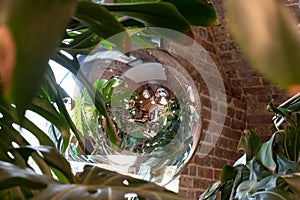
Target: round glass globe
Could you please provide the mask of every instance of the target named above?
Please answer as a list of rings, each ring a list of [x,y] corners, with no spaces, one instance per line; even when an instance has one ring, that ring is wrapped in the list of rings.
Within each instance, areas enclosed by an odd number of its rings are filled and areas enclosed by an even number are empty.
[[[97,93],[92,93],[90,89],[78,83],[72,98],[73,104],[70,114],[80,134],[81,142],[77,140],[75,136],[71,138],[67,157],[71,162],[80,163],[87,163],[128,175],[154,182],[160,185],[165,185],[178,175],[190,159],[196,150],[202,129],[201,112],[201,101],[193,79],[185,67],[179,64],[172,66],[166,63],[158,62],[148,51],[136,48],[125,55],[117,50],[107,50],[101,47],[90,55],[79,57],[81,67],[80,76],[84,76],[95,89]],[[103,96],[99,100],[98,92]]]

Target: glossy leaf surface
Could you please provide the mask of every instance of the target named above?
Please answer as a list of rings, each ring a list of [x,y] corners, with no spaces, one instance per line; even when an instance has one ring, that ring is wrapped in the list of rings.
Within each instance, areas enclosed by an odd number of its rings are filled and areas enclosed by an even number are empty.
[[[84,25],[88,27],[90,31],[92,31],[102,38],[106,39],[119,34],[120,33],[125,31],[124,27],[114,18],[112,14],[108,12],[106,8],[100,4],[96,4],[88,1],[79,1],[78,9],[77,9],[75,17],[78,20]],[[126,34],[123,34],[118,37],[114,37],[114,41],[112,41],[119,49],[126,52],[127,47],[129,38]]]
[[[261,141],[258,135],[254,132],[250,130],[245,132],[244,133],[241,137],[237,148],[239,150],[243,150],[246,154],[246,160],[248,161],[252,159],[256,154],[261,144]]]
[[[300,173],[298,173],[300,172],[289,175],[283,176],[283,177],[288,184],[290,188],[290,189],[295,196],[297,200],[298,199],[300,198],[300,189],[299,185],[300,181]]]
[[[273,171],[275,171],[276,167],[276,164],[273,158],[273,142],[276,135],[277,134],[273,134],[270,140],[262,144],[260,149],[259,150],[257,154],[257,159],[266,167],[270,170]]]
[[[15,64],[13,67],[13,71],[12,78],[7,91],[10,100],[16,105],[19,110],[19,116],[23,115],[28,104],[37,91],[39,84],[48,65],[48,60],[60,41],[62,34],[66,27],[75,8],[77,1],[75,0],[61,0],[35,1],[22,0],[18,1],[7,1],[9,5],[5,17],[7,25],[13,36],[16,52]],[[60,20],[52,20],[58,18]]]
[[[41,175],[36,174],[34,171],[27,169],[23,169],[15,165],[6,162],[0,161],[0,175],[1,173],[0,180],[0,188],[3,189],[17,186],[21,186],[26,187],[32,189],[40,189],[45,188],[50,181],[51,180],[46,177]]]
[[[36,147],[30,146],[23,146],[25,147],[16,148],[15,150],[19,152],[24,158],[25,159],[29,157],[33,152],[38,152],[42,154],[45,161],[49,166],[55,169],[54,171],[55,173],[57,169],[60,173],[56,174],[60,179],[59,175],[61,175],[63,180],[66,180],[71,183],[75,182],[75,178],[73,174],[72,173],[70,165],[65,159],[56,149],[45,146],[40,146]]]
[[[190,30],[190,26],[184,17],[181,15],[173,4],[166,2],[157,2],[153,3],[143,3],[121,4],[106,4],[105,7],[111,12],[117,15],[126,16],[134,19],[143,23],[147,26],[165,28],[182,32],[186,32]]]
[[[169,2],[175,5],[178,10],[185,18],[189,23],[190,24],[196,26],[209,26],[218,25],[219,23],[216,12],[212,4],[212,3],[209,2],[205,0],[184,0],[186,1],[178,0],[164,0],[162,1]]]
[[[50,184],[48,188],[41,193],[40,195],[36,196],[36,199],[48,199],[52,198],[61,199],[104,199],[102,200],[123,199],[129,195],[133,195],[133,197],[137,197],[141,199],[157,200],[166,199],[178,200],[183,198],[178,196],[171,192],[166,190],[162,187],[160,187],[155,184],[133,178],[102,169],[96,167],[86,166],[83,173],[79,173],[77,176],[78,180],[77,185],[71,184],[66,185],[56,184]]]
[[[216,12],[212,4],[207,1],[203,0],[187,0],[183,1],[179,0],[164,0],[160,1],[154,0],[117,0],[117,3],[137,3],[150,2],[154,3],[161,2],[167,2],[171,3],[176,6],[176,7],[182,16],[187,20],[189,24],[196,26],[207,26],[218,25],[219,23],[217,17]]]

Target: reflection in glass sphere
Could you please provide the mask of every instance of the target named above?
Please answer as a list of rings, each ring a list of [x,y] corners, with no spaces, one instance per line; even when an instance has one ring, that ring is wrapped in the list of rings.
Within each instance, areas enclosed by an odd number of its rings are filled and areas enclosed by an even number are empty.
[[[193,80],[183,67],[180,69],[157,62],[144,61],[136,57],[130,57],[114,51],[109,51],[110,55],[114,55],[114,58],[105,56],[108,52],[104,50],[98,51],[98,53],[82,58],[81,69],[87,78],[103,97],[105,107],[108,115],[97,110],[94,104],[95,100],[82,85],[78,85],[75,94],[72,98],[75,103],[70,112],[73,120],[81,134],[81,143],[75,137],[71,138],[67,157],[69,161],[88,163],[129,175],[158,183],[164,185],[171,181],[182,169],[189,160],[196,148],[201,132],[201,102]],[[119,62],[122,58],[127,62]]]

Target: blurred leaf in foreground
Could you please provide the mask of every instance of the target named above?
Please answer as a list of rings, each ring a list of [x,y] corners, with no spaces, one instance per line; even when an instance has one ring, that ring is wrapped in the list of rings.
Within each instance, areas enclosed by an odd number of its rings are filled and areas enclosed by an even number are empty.
[[[267,77],[272,81],[287,89],[300,84],[300,34],[298,33],[296,20],[288,10],[281,2],[274,0],[266,0],[262,1],[258,0],[245,1],[235,0],[228,0],[226,1],[228,15],[230,22],[230,29],[235,39],[242,49],[242,50],[256,69]]]

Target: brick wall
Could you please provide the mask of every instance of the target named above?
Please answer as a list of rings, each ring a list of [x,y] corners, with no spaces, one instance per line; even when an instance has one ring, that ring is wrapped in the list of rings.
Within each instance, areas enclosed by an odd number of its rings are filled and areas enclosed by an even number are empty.
[[[224,12],[224,5],[222,0],[212,0],[218,14],[221,25],[216,27],[205,28],[197,27],[192,28],[195,35],[195,40],[203,46],[210,54],[212,58],[217,65],[222,75],[226,90],[227,98],[227,112],[223,129],[218,141],[206,156],[202,155],[199,149],[205,145],[210,145],[201,139],[198,150],[189,164],[181,174],[180,179],[180,195],[192,199],[196,199],[213,182],[219,179],[220,169],[226,164],[233,164],[236,159],[242,154],[236,151],[237,146],[241,133],[246,129],[251,129],[260,134],[263,140],[267,140],[274,130],[272,120],[273,113],[266,109],[267,105],[271,99],[275,99],[275,105],[287,99],[286,94],[281,90],[269,82],[252,68],[240,52],[239,49],[231,37],[226,27],[227,21]],[[200,90],[201,97],[203,105],[203,134],[202,139],[206,135],[214,135],[208,131],[208,127],[211,111],[211,103],[210,98],[204,90]],[[287,4],[300,22],[300,10],[298,4],[298,0],[286,0]]]
[[[211,28],[204,28],[194,27],[193,31],[196,33],[195,39],[207,50],[214,61],[217,64],[220,71],[223,76],[223,81],[225,85],[227,98],[226,107],[227,111],[224,124],[216,122],[214,126],[221,127],[221,135],[217,135],[218,139],[216,144],[212,144],[202,139],[206,136],[214,137],[214,130],[208,130],[208,126],[210,122],[212,109],[211,108],[212,100],[206,90],[200,90],[201,98],[203,106],[203,131],[198,150],[189,164],[181,174],[180,179],[180,195],[191,199],[195,199],[213,182],[219,178],[221,169],[224,165],[234,163],[232,162],[241,156],[241,154],[236,152],[236,148],[240,137],[246,126],[246,111],[247,105],[245,99],[241,98],[241,94],[237,95],[235,91],[231,87],[230,83],[231,79],[228,78],[228,72],[225,67],[227,65],[223,61],[221,56],[226,53],[220,54]],[[207,145],[210,150],[211,145],[213,146],[208,155],[205,155],[199,150]],[[196,82],[198,81],[200,85],[204,84],[196,78]],[[229,51],[226,47],[224,51]]]

